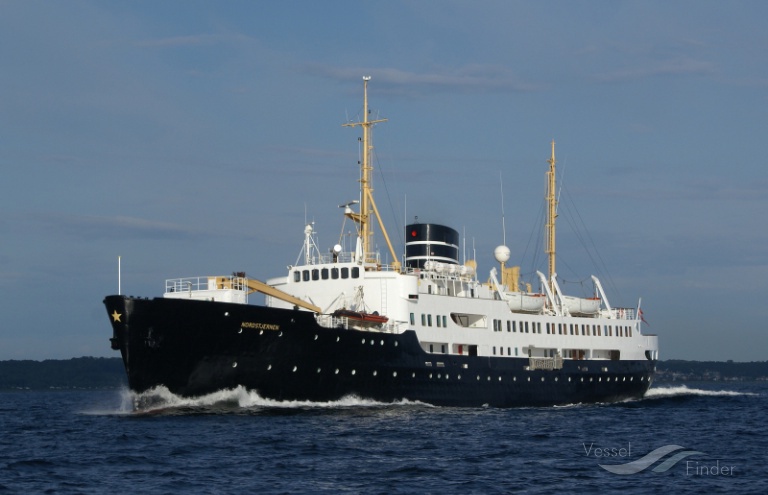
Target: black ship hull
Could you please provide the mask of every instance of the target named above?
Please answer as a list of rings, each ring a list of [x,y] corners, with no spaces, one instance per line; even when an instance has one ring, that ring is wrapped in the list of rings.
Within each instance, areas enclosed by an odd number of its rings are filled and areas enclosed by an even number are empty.
[[[240,386],[256,391],[261,397],[285,401],[333,401],[352,395],[383,402],[410,400],[443,406],[490,407],[536,406],[611,401],[642,397],[652,382],[656,362],[649,360],[564,360],[561,369],[529,369],[529,358],[476,356],[426,353],[420,346],[415,332],[410,330],[400,334],[321,327],[310,312],[249,305],[167,298],[144,299],[114,295],[104,300],[113,328],[112,347],[121,352],[131,390],[140,393],[162,385],[177,395],[191,397]]]

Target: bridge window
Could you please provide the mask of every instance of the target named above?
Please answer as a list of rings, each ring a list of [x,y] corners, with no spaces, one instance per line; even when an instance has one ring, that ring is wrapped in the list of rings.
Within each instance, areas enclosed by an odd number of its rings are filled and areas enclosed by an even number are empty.
[[[359,278],[359,267],[353,267],[352,270],[352,278]]]
[[[331,271],[331,278],[334,279],[338,279],[339,277],[339,269],[337,268],[332,268]]]
[[[319,269],[313,269],[312,272],[312,280],[315,281],[320,279]]]
[[[321,276],[323,280],[327,280],[329,277],[329,271],[327,268],[323,268],[321,271]]]
[[[300,282],[301,280],[301,275],[300,271],[296,270],[295,272],[294,270],[294,282]]]
[[[303,280],[305,281],[309,281],[310,279],[310,274],[309,270],[304,270],[303,273]]]

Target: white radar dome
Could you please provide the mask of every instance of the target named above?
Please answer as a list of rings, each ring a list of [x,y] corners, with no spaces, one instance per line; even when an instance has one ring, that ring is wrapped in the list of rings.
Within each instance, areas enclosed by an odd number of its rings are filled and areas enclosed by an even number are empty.
[[[338,244],[335,244],[333,248],[333,252],[338,255],[339,254],[342,252],[342,246]]]
[[[500,263],[504,263],[509,260],[510,256],[510,250],[506,245],[501,245],[496,247],[494,251],[494,256],[496,260]]]

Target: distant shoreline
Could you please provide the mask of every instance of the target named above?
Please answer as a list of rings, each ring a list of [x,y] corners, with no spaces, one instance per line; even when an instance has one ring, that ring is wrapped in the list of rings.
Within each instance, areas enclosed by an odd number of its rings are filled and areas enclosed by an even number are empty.
[[[107,358],[81,357],[69,359],[36,361],[32,360],[10,360],[0,361],[0,390],[95,389],[116,389],[126,387],[127,381],[122,361],[119,357]],[[768,361],[754,362],[666,360],[658,362],[655,382],[718,381],[768,381]]]

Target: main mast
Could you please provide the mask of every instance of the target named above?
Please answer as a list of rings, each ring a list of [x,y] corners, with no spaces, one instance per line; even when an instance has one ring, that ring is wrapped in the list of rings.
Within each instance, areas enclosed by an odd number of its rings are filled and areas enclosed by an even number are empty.
[[[364,99],[363,118],[361,122],[347,123],[342,125],[352,127],[359,126],[363,129],[361,172],[360,178],[361,190],[360,209],[359,213],[350,212],[345,214],[359,225],[359,234],[362,240],[363,260],[367,263],[376,263],[374,249],[374,234],[372,222],[374,214],[377,218],[393,259],[393,267],[398,270],[400,265],[377,209],[373,198],[372,175],[372,156],[373,146],[371,136],[373,125],[387,121],[387,119],[369,120],[367,89],[371,76],[364,76]]]
[[[548,161],[550,168],[547,174],[548,183],[547,192],[548,214],[546,228],[546,252],[549,258],[549,277],[551,290],[555,291],[551,280],[556,271],[555,263],[556,259],[556,232],[555,225],[557,214],[556,183],[556,178],[555,141],[553,140],[551,144],[552,148],[551,153],[551,157]]]

